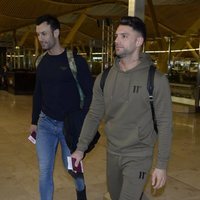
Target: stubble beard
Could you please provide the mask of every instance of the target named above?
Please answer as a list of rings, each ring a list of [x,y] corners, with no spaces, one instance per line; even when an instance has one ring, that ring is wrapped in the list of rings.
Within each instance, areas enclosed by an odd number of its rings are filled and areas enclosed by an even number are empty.
[[[49,48],[48,49],[48,44],[43,42],[41,43],[40,44],[42,49],[44,50],[48,50]]]
[[[126,55],[126,53],[124,52],[116,52],[116,56],[119,58],[124,58]]]

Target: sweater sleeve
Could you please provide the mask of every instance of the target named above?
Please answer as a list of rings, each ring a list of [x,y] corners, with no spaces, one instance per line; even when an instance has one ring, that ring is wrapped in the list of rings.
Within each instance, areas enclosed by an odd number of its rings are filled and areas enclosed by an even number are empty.
[[[41,101],[42,103],[41,96],[41,85],[39,79],[39,68],[37,68],[36,76],[36,80],[34,92],[33,96],[32,111],[32,123],[33,125],[37,125],[38,119],[39,119],[39,115],[41,111],[41,103],[42,105]]]
[[[96,133],[101,120],[103,118],[104,112],[104,101],[102,89],[100,87],[100,83],[101,75],[99,75],[96,79],[94,84],[92,102],[89,111],[86,116],[79,139],[78,146],[77,144],[77,149],[84,152],[86,150],[87,150],[89,144],[92,140],[94,137]]]
[[[158,152],[157,163],[156,167],[162,169],[166,169],[167,167],[167,163],[169,159],[171,146],[172,136],[172,109],[171,94],[169,85],[168,80],[165,75],[161,75],[159,76],[155,76],[154,93],[154,101],[155,113],[157,122],[158,130]]]

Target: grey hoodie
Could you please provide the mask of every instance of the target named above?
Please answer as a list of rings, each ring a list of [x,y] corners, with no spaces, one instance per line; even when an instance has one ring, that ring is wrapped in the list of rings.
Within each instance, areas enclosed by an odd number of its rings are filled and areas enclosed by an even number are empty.
[[[78,150],[85,151],[89,143],[95,134],[101,120],[104,116],[105,126],[105,133],[107,137],[108,147],[109,152],[120,155],[141,156],[152,156],[155,143],[158,137],[158,151],[157,168],[164,169],[167,167],[167,162],[169,158],[172,134],[172,114],[171,97],[169,85],[167,78],[157,70],[156,71],[154,79],[154,105],[158,128],[158,136],[154,130],[149,100],[149,96],[147,88],[147,81],[149,66],[153,64],[150,58],[147,54],[141,54],[140,59],[140,64],[132,69],[125,72],[120,70],[118,58],[116,59],[114,64],[109,73],[104,88],[104,92],[100,87],[101,73],[97,78],[93,90],[93,99],[88,113],[84,123],[78,145]]]

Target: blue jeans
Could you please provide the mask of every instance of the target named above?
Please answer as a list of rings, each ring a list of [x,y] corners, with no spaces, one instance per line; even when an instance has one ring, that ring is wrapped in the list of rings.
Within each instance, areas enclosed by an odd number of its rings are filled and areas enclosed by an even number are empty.
[[[62,158],[64,166],[67,171],[67,156],[71,155],[70,151],[66,143],[65,138],[63,134],[63,122],[55,120],[52,119],[41,112],[38,123],[37,130],[36,147],[39,164],[40,175],[39,180],[39,185],[41,200],[52,200],[53,198],[54,185],[53,180],[53,174],[55,158],[56,153],[59,142],[60,142],[62,153]],[[81,191],[84,190],[85,185],[84,180],[84,178],[82,174],[76,175],[74,173],[70,173],[74,179],[76,188],[77,191]]]

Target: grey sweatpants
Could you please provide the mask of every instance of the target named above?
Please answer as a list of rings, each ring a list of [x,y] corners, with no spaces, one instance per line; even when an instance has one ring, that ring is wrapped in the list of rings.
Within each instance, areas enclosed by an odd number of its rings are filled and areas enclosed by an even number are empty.
[[[144,193],[142,199],[141,197],[142,193],[147,180],[148,175],[151,168],[152,162],[152,157],[141,157],[125,156],[121,156],[109,153],[107,155],[107,175],[108,191],[112,200],[141,200],[145,199],[147,200],[147,198]]]

